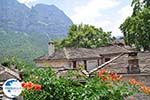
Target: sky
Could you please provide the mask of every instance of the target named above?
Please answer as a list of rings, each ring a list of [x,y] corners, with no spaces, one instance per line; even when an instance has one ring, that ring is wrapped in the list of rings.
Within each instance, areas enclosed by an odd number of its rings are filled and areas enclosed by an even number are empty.
[[[79,24],[83,23],[84,24],[88,24],[96,26],[97,28],[101,27],[105,30],[103,31],[110,31],[112,32],[112,36],[121,36],[123,35],[121,31],[119,30],[119,26],[123,23],[126,18],[132,14],[132,9],[131,4],[132,0],[17,0],[20,2],[25,4],[30,7],[31,7],[39,3],[41,3],[51,5],[55,5],[60,9],[72,20],[74,24]]]

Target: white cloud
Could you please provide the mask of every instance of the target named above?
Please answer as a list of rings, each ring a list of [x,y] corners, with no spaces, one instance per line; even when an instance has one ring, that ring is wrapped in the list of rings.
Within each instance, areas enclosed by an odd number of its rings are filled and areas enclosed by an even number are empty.
[[[97,27],[101,27],[106,31],[112,31],[112,35],[115,36],[121,36],[122,34],[120,30],[119,29],[120,24],[123,23],[123,22],[126,18],[132,14],[132,7],[131,9],[130,5],[127,5],[121,8],[121,9],[118,7],[121,2],[120,0],[88,0],[86,5],[80,6],[74,8],[73,16],[72,14],[70,17],[76,25],[81,23],[85,24],[89,24],[93,25]],[[115,10],[111,10],[113,9],[111,8],[118,8]],[[112,13],[112,11],[115,11],[113,15],[111,15]]]
[[[109,15],[107,19],[107,16],[103,14],[103,11],[108,10],[112,8],[117,6],[120,3],[119,0],[88,0],[90,1],[86,4],[82,6],[76,7],[74,10],[74,12],[72,16],[70,16],[70,17],[76,25],[77,24],[83,23],[85,24],[89,24],[93,25],[97,27],[102,27],[104,30],[111,31],[112,22],[109,19]]]
[[[119,36],[123,35],[120,30],[119,28],[122,23],[124,22],[127,17],[131,16],[131,15],[133,11],[132,9],[134,9],[129,5],[127,5],[123,7],[117,12],[118,14],[116,15],[120,16],[120,18],[116,20],[116,24],[115,22],[114,25],[112,29],[113,32],[112,35]]]
[[[19,2],[27,4],[30,3],[37,1],[38,0],[18,0]]]
[[[132,9],[134,9],[129,5],[124,6],[123,9],[122,7],[120,11],[117,12],[121,15],[123,21],[124,20],[125,20],[129,15],[130,17],[133,11]]]
[[[99,11],[110,8],[115,6],[119,3],[118,0],[89,0],[89,2],[85,5],[77,7],[74,9],[74,13],[71,17],[71,18],[75,23],[79,23],[83,22],[92,23],[96,21],[93,19],[96,19],[101,16],[102,16],[102,13]]]

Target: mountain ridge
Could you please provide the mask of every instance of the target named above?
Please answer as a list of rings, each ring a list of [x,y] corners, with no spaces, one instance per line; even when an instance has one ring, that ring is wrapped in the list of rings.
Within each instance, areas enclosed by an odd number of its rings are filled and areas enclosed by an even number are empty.
[[[31,8],[27,7],[26,5],[22,4],[15,0],[1,0],[0,12],[1,16],[0,17],[0,27],[7,30],[12,30],[21,32],[25,32],[29,33],[31,32],[47,34],[51,35],[56,34],[57,34],[57,36],[61,35],[62,36],[67,34],[68,27],[72,24],[72,22],[69,18],[69,17],[65,15],[66,14],[54,5],[38,4],[34,6]]]
[[[38,4],[30,8],[25,5],[20,3],[16,0],[0,0],[0,58],[7,55],[8,56],[14,56],[21,57],[26,59],[30,59],[30,61],[36,57],[41,55],[47,53],[47,44],[49,40],[56,38],[62,38],[66,36],[67,34],[68,29],[72,23],[72,22],[68,16],[61,10],[54,5]]]

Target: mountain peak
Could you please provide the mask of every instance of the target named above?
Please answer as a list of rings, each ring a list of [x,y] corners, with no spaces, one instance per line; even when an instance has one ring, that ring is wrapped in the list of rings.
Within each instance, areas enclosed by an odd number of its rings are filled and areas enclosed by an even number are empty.
[[[40,4],[36,4],[33,8],[37,9],[38,10],[42,10],[44,13],[44,10],[49,11],[54,11],[52,10],[57,11],[55,10],[60,11],[61,11],[59,8],[54,5],[41,4],[40,2]]]
[[[15,31],[31,33],[38,33],[47,34],[52,35],[50,34],[55,34],[55,36],[60,35],[64,36],[64,34],[66,35],[69,27],[72,23],[72,22],[65,14],[65,13],[54,5],[40,4],[38,4],[34,6],[31,8],[29,8],[25,5],[21,3],[20,3],[16,0],[0,0],[0,26],[2,29],[6,29]]]

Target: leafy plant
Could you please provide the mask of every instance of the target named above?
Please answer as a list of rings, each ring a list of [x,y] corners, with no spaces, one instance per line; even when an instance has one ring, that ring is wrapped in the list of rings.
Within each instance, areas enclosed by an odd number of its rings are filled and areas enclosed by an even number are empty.
[[[82,85],[78,79],[71,80],[73,79],[71,77],[66,79],[66,76],[58,78],[55,75],[50,68],[43,69],[39,69],[35,68],[35,69],[30,70],[31,72],[29,77],[24,80],[25,81],[31,81],[38,84],[41,84],[42,88],[42,90],[40,91],[24,91],[24,93],[22,95],[24,96],[25,100],[34,100],[32,99],[39,100],[116,100],[121,99],[119,100],[124,100],[124,98],[134,94],[135,93],[139,92],[138,89],[131,85],[127,82],[122,81],[120,76],[114,73],[109,73],[105,71],[100,75],[100,73],[94,77],[92,78],[85,78],[86,82],[83,84]]]

